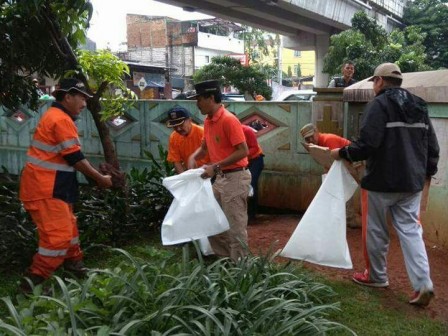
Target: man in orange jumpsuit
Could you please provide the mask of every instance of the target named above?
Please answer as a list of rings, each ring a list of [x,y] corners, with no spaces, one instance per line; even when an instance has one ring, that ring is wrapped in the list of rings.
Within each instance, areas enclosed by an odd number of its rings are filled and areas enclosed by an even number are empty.
[[[26,275],[30,281],[24,279],[20,287],[23,292],[28,293],[32,291],[32,287],[48,279],[56,269],[63,265],[66,270],[79,277],[85,276],[88,270],[82,263],[83,255],[80,248],[76,218],[73,213],[73,204],[77,198],[78,193],[77,170],[95,181],[100,188],[112,187],[111,176],[103,175],[92,166],[82,153],[75,121],[80,113],[86,106],[86,100],[91,97],[87,92],[83,83],[75,78],[61,80],[59,88],[52,93],[56,100],[41,118],[37,126],[30,146],[27,153],[27,160],[20,179],[20,199],[37,227],[39,237],[38,250]]]
[[[193,152],[198,149],[201,145],[204,133],[203,127],[193,123],[191,119],[191,116],[187,109],[177,106],[168,111],[168,120],[166,124],[168,128],[173,128],[174,130],[170,136],[169,141],[167,161],[173,163],[177,174],[179,174],[187,170],[188,159]],[[196,162],[196,167],[200,167],[209,162],[208,154],[207,156]]]

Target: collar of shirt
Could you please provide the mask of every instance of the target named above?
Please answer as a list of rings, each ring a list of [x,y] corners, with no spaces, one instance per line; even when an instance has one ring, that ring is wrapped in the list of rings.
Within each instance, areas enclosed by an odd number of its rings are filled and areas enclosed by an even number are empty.
[[[75,121],[79,118],[77,117],[75,117],[71,116],[70,112],[60,103],[58,102],[54,102],[50,105],[53,107],[57,108],[61,110],[69,116],[70,116],[70,118],[74,121]]]
[[[210,122],[217,122],[223,114],[225,110],[224,106],[222,104],[219,109],[215,112],[211,118],[210,117],[206,117],[208,118]]]

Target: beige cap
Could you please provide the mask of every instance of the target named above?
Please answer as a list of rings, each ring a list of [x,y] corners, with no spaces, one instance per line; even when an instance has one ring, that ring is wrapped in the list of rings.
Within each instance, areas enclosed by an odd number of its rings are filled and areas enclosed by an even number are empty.
[[[367,80],[372,82],[374,77],[389,77],[403,79],[402,74],[400,69],[397,64],[391,63],[383,63],[376,68],[372,77]]]
[[[304,139],[311,136],[315,133],[315,127],[314,125],[310,123],[311,124],[307,124],[301,128],[300,133],[301,135]]]

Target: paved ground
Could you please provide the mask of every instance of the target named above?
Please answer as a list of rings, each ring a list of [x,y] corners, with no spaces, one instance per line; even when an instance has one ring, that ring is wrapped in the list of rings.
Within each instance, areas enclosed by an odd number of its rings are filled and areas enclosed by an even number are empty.
[[[391,241],[388,258],[389,280],[391,286],[387,289],[379,289],[384,295],[384,304],[411,312],[417,309],[431,317],[448,322],[448,250],[439,247],[427,241],[426,244],[430,262],[432,280],[434,282],[436,297],[427,308],[423,310],[409,305],[403,298],[407,297],[412,292],[405,268],[402,253],[395,232],[391,229]],[[250,222],[248,227],[249,245],[253,253],[267,252],[271,245],[274,251],[285,246],[295,229],[300,219],[298,215],[259,215],[256,220]],[[347,229],[347,238],[352,259],[355,270],[360,271],[364,269],[364,262],[361,250],[361,229]],[[342,280],[350,281],[353,270],[343,270],[306,263],[306,266],[316,270],[330,277]]]

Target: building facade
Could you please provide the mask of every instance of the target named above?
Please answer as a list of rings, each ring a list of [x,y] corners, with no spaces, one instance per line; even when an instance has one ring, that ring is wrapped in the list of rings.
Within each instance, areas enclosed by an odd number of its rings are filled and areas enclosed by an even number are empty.
[[[192,88],[192,76],[195,70],[211,62],[213,57],[234,54],[244,54],[244,42],[234,37],[233,33],[242,27],[221,19],[213,19],[194,21],[180,21],[167,17],[127,14],[127,38],[128,50],[119,54],[120,58],[126,61],[148,64],[157,67],[163,67],[167,69],[166,81],[175,89],[187,90]]]

